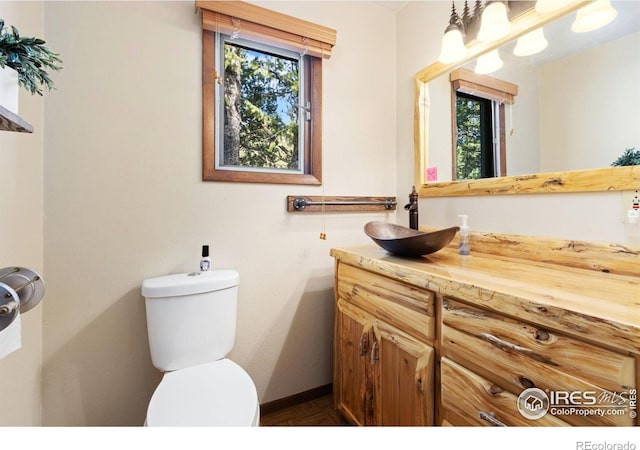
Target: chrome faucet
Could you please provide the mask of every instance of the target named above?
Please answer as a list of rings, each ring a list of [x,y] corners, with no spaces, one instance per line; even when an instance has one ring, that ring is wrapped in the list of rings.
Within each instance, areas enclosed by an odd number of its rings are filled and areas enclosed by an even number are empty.
[[[404,206],[404,209],[409,211],[409,216],[410,228],[413,229],[418,230],[418,194],[415,189],[414,185],[412,191],[409,195],[410,202]]]

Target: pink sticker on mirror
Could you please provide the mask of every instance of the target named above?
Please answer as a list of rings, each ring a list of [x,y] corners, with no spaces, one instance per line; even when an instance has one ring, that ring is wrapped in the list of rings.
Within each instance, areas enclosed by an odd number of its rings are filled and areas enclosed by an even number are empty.
[[[426,168],[426,180],[429,181],[437,181],[437,167],[430,167]]]

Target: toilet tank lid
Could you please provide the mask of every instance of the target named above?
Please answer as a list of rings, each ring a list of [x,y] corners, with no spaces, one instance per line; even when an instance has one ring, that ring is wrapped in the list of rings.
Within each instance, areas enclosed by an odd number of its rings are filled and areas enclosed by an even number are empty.
[[[142,284],[142,295],[146,298],[169,297],[195,294],[226,289],[239,285],[239,275],[237,271],[233,270],[211,270],[213,271],[175,274],[148,279],[144,280]]]

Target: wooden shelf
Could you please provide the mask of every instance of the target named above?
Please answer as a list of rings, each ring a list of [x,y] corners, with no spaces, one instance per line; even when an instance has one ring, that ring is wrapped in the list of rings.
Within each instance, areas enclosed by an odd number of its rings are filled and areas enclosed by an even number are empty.
[[[19,132],[32,133],[34,129],[32,125],[23,120],[23,119],[7,109],[0,105],[0,130]]]

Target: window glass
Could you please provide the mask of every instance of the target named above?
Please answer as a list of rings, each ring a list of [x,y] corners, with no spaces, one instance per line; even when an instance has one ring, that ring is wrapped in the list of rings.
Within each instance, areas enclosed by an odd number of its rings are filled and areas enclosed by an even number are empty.
[[[220,94],[215,97],[220,100],[217,104],[217,140],[220,150],[216,163],[219,170],[233,170],[276,171],[303,173],[305,165],[304,138],[305,129],[303,123],[307,116],[304,106],[304,70],[303,57],[299,54],[221,35],[216,71],[225,75],[218,87]]]

